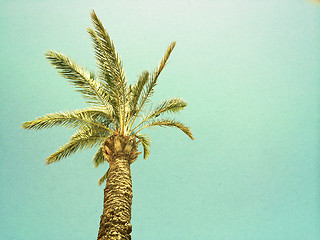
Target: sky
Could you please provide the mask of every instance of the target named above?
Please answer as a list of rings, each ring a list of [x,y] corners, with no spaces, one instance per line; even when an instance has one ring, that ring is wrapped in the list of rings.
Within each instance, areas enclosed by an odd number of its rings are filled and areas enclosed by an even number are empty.
[[[0,240],[62,240],[66,239],[85,240],[96,238],[103,204],[103,186],[98,186],[97,181],[107,171],[107,164],[94,169],[92,162],[94,150],[82,151],[47,167],[44,160],[66,142],[73,133],[70,129],[57,128],[39,131],[26,131],[21,128],[21,123],[52,112],[80,109],[87,106],[81,97],[65,79],[61,78],[45,59],[44,54],[47,49],[62,52],[89,69],[96,70],[92,45],[86,27],[92,27],[89,14],[93,8],[109,33],[124,63],[127,80],[132,84],[142,71],[155,69],[171,41],[178,42],[160,79],[152,103],[156,104],[159,100],[179,96],[188,102],[188,107],[174,117],[192,128],[194,142],[177,129],[153,129],[146,131],[152,138],[150,159],[144,160],[140,157],[131,167],[133,182],[132,239],[231,240],[320,240],[320,178],[319,174],[320,160],[320,82],[320,2],[303,0],[196,0],[130,1],[126,0],[60,1],[13,0],[0,2],[0,82],[0,120]]]

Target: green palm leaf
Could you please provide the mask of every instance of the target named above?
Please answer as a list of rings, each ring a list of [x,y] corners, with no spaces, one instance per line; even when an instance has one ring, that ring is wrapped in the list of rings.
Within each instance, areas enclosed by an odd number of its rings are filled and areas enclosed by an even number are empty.
[[[157,84],[158,77],[165,66],[168,59],[175,46],[176,42],[172,42],[174,43],[171,43],[166,52],[164,56],[161,60],[159,65],[151,76],[150,78],[149,76],[148,82],[145,84],[137,104],[137,110],[135,113],[136,115],[132,121],[132,123],[134,122],[136,118],[139,113],[143,108],[146,103],[148,103],[149,99],[152,95],[154,93],[154,89]]]
[[[95,48],[96,56],[102,75],[102,80],[106,82],[107,86],[116,91],[119,109],[119,120],[121,125],[121,129],[123,130],[125,121],[126,112],[127,88],[127,83],[125,78],[125,74],[122,63],[120,57],[116,51],[113,42],[110,37],[108,33],[103,26],[101,22],[96,15],[94,11],[92,11],[91,16],[95,28],[95,32],[89,28],[88,31],[93,41]]]
[[[192,135],[191,129],[180,122],[176,121],[172,119],[161,119],[159,120],[155,120],[148,124],[148,125],[141,127],[138,131],[137,129],[136,134],[142,130],[146,128],[153,127],[153,126],[168,127],[174,127],[179,129],[182,131],[193,140],[194,139]]]
[[[99,81],[96,80],[94,74],[85,69],[77,64],[71,59],[63,54],[53,51],[47,51],[45,55],[48,60],[50,61],[51,65],[58,69],[59,74],[70,81],[76,88],[77,91],[81,93],[86,98],[88,103],[92,103],[95,104],[108,106],[108,101],[110,97],[102,87]]]
[[[81,150],[91,148],[101,144],[104,138],[99,136],[90,136],[90,137],[78,139],[76,140],[70,140],[70,142],[60,147],[58,151],[50,155],[46,160],[46,164],[49,164],[58,161],[71,155]]]
[[[114,62],[115,60],[110,57],[110,53],[107,52],[111,50],[105,47],[95,31],[93,29],[89,28],[87,30],[91,37],[95,51],[95,58],[96,56],[98,66],[100,70],[100,77],[104,82],[103,86],[104,86],[105,91],[109,92],[113,97],[119,97],[120,91],[120,89],[118,89],[118,85],[116,80],[118,77],[118,72],[115,68],[115,64]]]
[[[102,164],[106,162],[106,161],[103,155],[102,150],[102,145],[97,151],[94,156],[93,160],[92,161],[94,165],[94,167],[98,167]]]
[[[167,99],[160,102],[152,112],[148,114],[148,119],[150,119],[164,113],[175,113],[182,110],[187,106],[187,102],[186,102],[180,98],[170,98],[172,99]]]
[[[155,108],[155,109],[143,117],[140,123],[133,129],[131,130],[133,131],[141,125],[150,120],[153,118],[159,117],[161,115],[165,113],[175,113],[184,109],[187,105],[187,103],[180,98],[172,98],[170,99],[164,100],[159,103]]]
[[[123,66],[120,58],[118,54],[115,49],[114,44],[109,35],[96,15],[94,11],[92,11],[91,16],[95,29],[95,31],[89,28],[88,31],[93,41],[95,49],[96,57],[98,61],[99,68],[103,71],[105,71],[104,74],[110,74],[108,80],[118,81],[120,86],[124,91],[126,83]]]
[[[32,129],[36,130],[54,127],[57,126],[62,126],[72,128],[82,127],[86,125],[96,126],[97,127],[101,128],[101,130],[108,131],[112,132],[112,130],[106,126],[94,119],[92,115],[88,112],[79,110],[71,112],[64,112],[48,114],[42,117],[36,118],[35,120],[22,123],[22,127],[25,129]]]
[[[78,130],[75,134],[71,136],[70,140],[73,141],[75,141],[89,138],[95,136],[93,137],[97,137],[108,138],[106,137],[110,136],[110,132],[100,128],[99,126],[93,125],[85,125],[78,129]]]
[[[93,107],[86,108],[79,110],[76,111],[79,113],[85,114],[87,115],[91,118],[96,120],[100,122],[104,122],[109,124],[112,123],[111,116],[114,115],[112,107],[110,105],[107,109],[103,106],[95,106]],[[110,115],[110,111],[111,113],[113,115]]]
[[[150,75],[148,71],[145,71],[140,74],[140,75],[137,82],[133,85],[132,90],[132,100],[130,101],[130,105],[132,113],[133,115],[137,106],[139,99],[144,87],[148,81]]]

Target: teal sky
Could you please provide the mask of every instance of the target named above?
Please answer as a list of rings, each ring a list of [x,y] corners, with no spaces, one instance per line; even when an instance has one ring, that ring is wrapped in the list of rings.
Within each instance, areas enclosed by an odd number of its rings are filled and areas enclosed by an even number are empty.
[[[320,3],[304,0],[247,0],[131,1],[127,0],[113,1],[25,1],[13,0],[0,2],[0,78],[1,82],[0,167],[0,240],[63,240],[68,239],[81,240],[96,239],[102,210],[103,188],[96,184],[107,168],[107,164],[95,169],[92,164],[93,150],[81,152],[58,163],[46,166],[43,160],[69,140],[73,130],[58,128],[40,131],[26,131],[21,128],[21,123],[49,113],[86,107],[84,101],[66,80],[60,77],[44,58],[44,52],[49,49],[63,52],[84,66],[95,70],[93,50],[86,28],[91,26],[90,12],[93,8],[109,32],[123,61],[128,81],[132,83],[142,70],[154,70],[170,42],[177,41],[177,45],[159,81],[153,103],[172,96],[181,97],[189,103],[188,107],[174,117],[192,128],[196,140],[192,141],[177,129],[155,129],[149,132],[153,140],[150,157],[145,161],[140,158],[132,165],[133,187],[133,239],[175,240],[315,240],[320,239],[320,133]]]

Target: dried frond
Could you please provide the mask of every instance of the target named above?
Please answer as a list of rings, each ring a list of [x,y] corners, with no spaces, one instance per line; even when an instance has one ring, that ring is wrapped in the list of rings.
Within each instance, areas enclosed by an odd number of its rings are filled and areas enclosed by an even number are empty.
[[[98,184],[100,187],[102,185],[104,181],[106,181],[108,175],[109,169],[108,169],[106,173],[103,175],[105,176],[103,176],[99,179]]]

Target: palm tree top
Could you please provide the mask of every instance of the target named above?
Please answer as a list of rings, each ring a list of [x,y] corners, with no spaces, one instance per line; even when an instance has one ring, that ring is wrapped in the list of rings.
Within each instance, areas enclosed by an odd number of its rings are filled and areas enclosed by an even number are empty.
[[[96,15],[92,10],[91,17],[94,29],[88,27],[87,31],[92,39],[98,71],[96,74],[75,63],[75,61],[63,54],[55,51],[48,51],[44,54],[53,67],[57,69],[60,75],[68,80],[83,97],[90,106],[84,109],[67,112],[63,112],[48,114],[31,121],[25,122],[21,126],[26,129],[41,129],[50,128],[56,126],[62,126],[77,129],[76,133],[71,137],[70,142],[61,147],[58,151],[49,156],[46,160],[47,164],[58,161],[80,150],[98,146],[100,147],[93,159],[94,165],[98,166],[104,162],[101,150],[101,145],[108,137],[112,135],[129,136],[137,138],[142,145],[144,150],[144,156],[145,160],[149,156],[150,138],[146,135],[141,134],[141,130],[155,126],[166,127],[174,127],[180,129],[189,137],[193,139],[192,133],[189,127],[174,119],[165,117],[166,113],[174,113],[182,110],[188,105],[182,98],[173,98],[164,100],[159,103],[151,110],[147,112],[147,107],[154,92],[158,81],[159,76],[166,64],[168,59],[174,48],[176,43],[172,42],[167,49],[157,68],[152,72],[144,71],[140,74],[138,80],[133,84],[129,84],[126,79],[122,62],[108,33]]]

